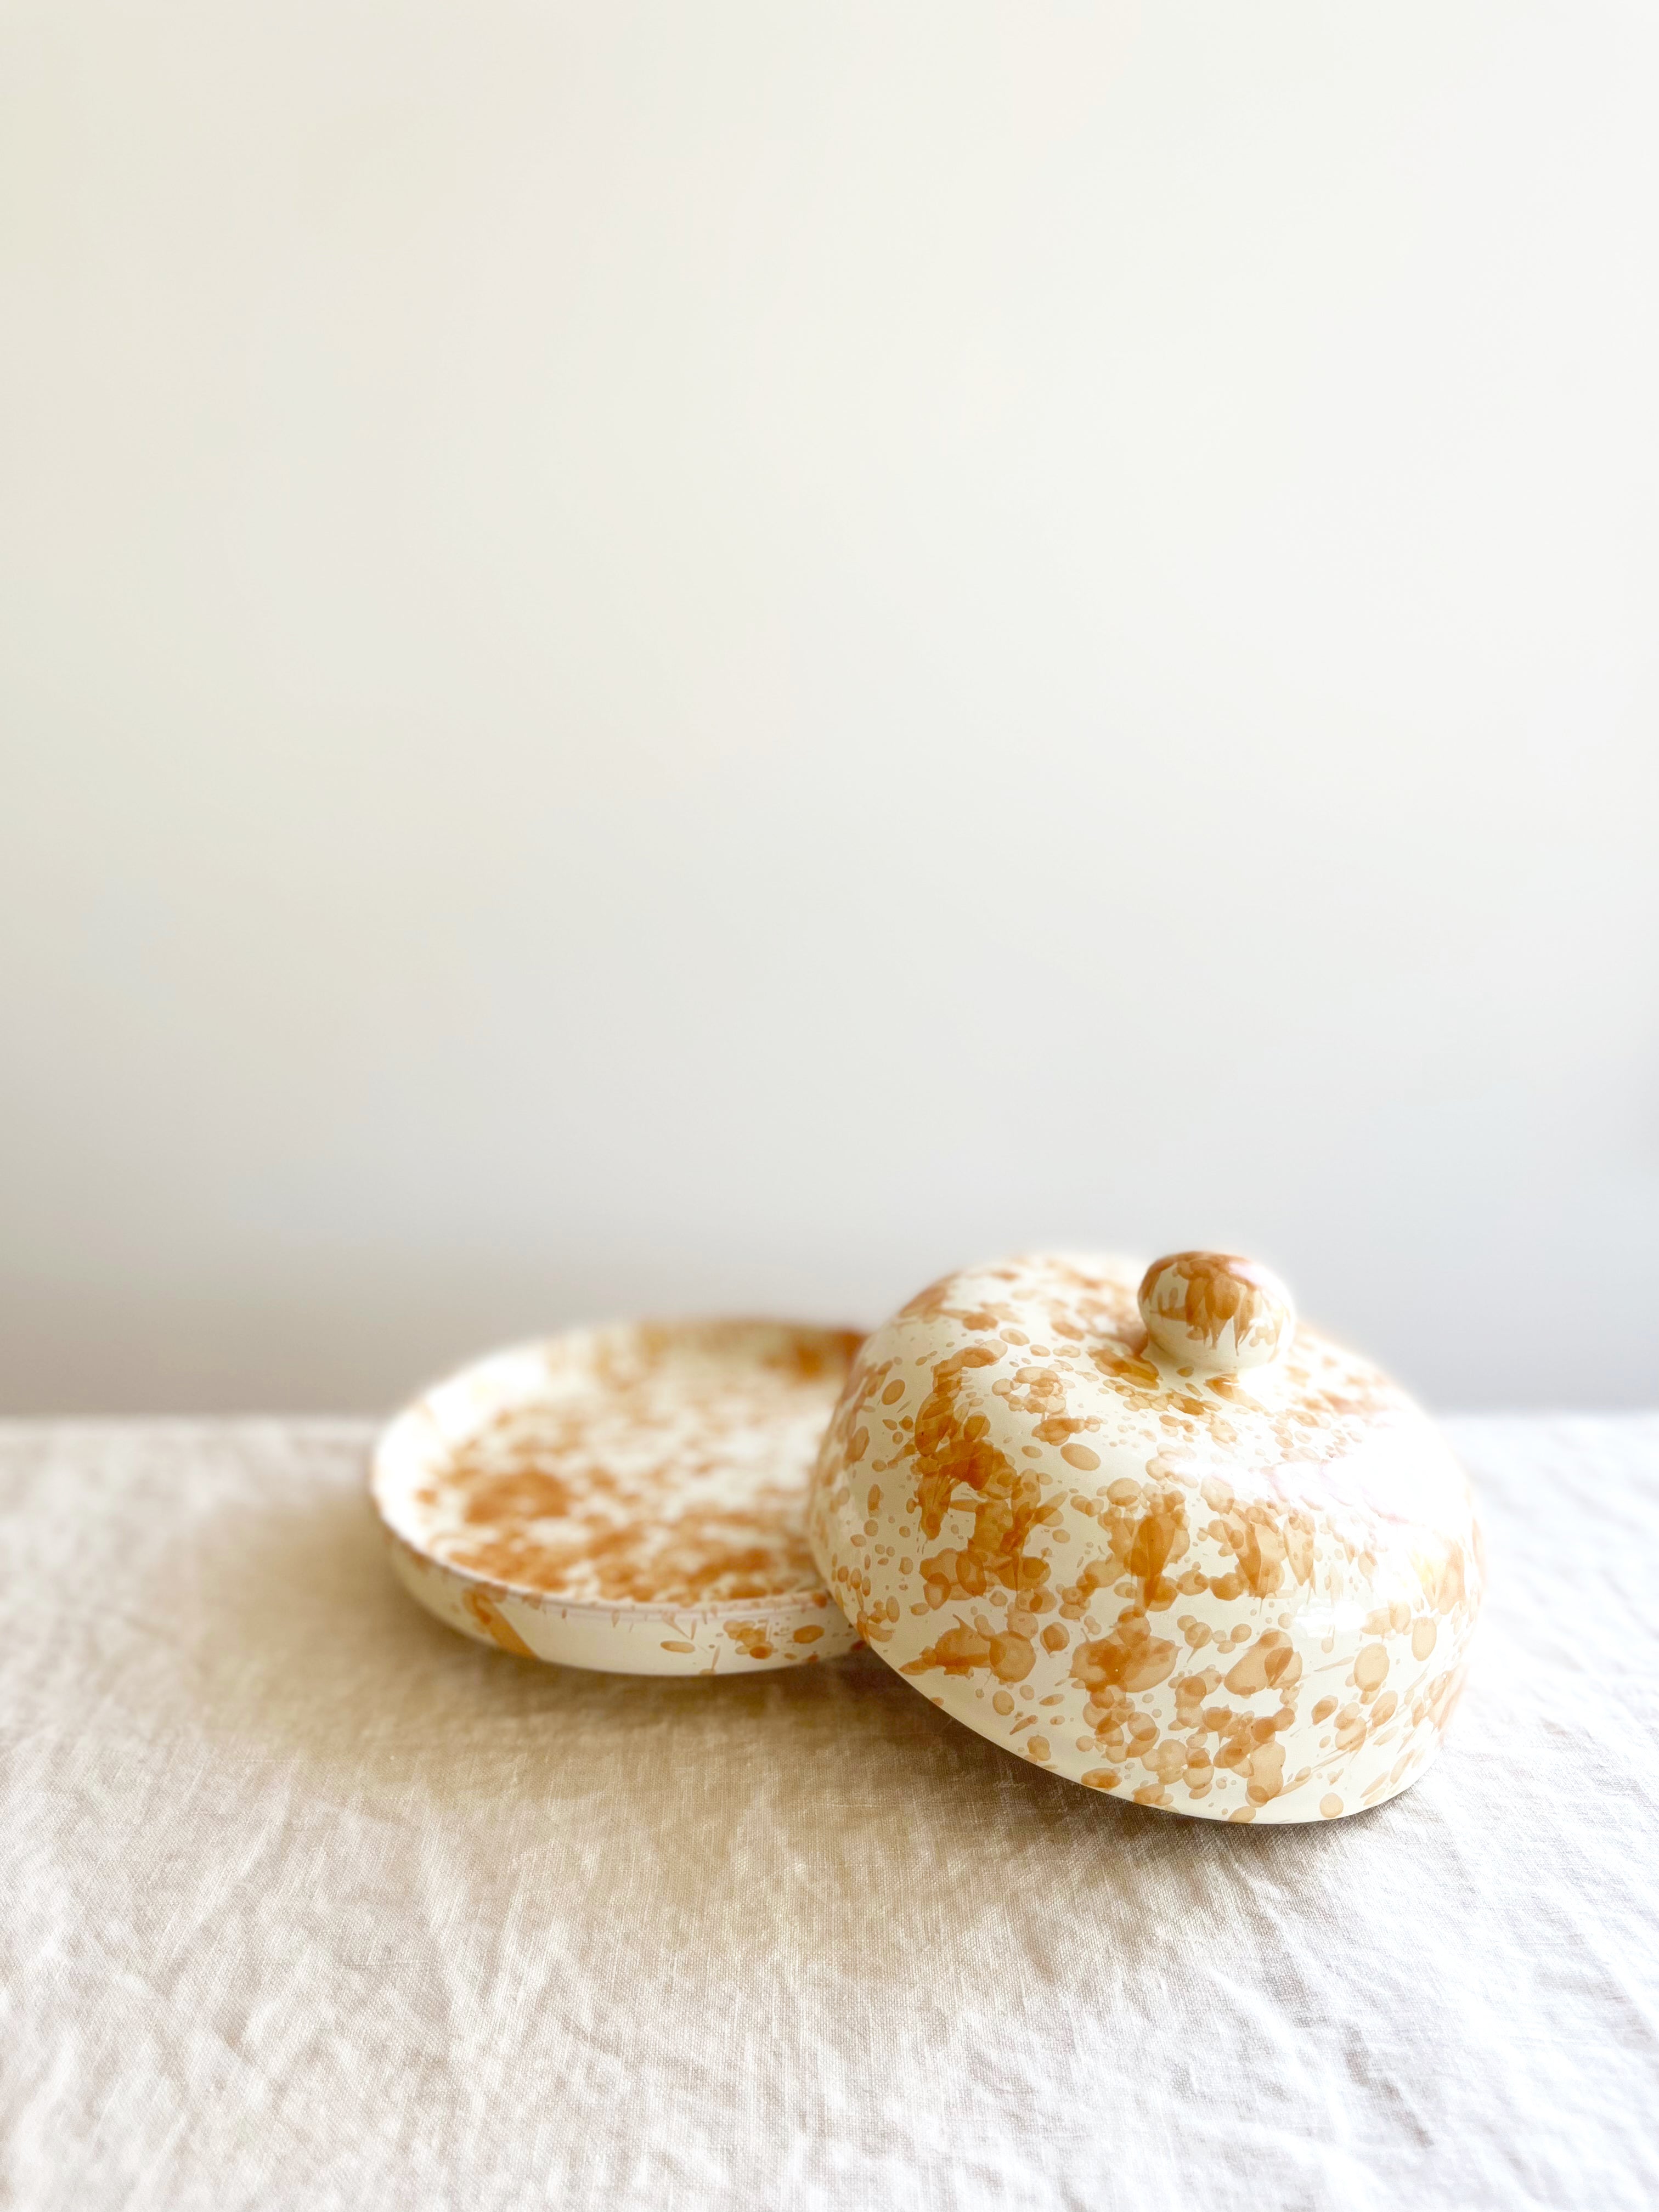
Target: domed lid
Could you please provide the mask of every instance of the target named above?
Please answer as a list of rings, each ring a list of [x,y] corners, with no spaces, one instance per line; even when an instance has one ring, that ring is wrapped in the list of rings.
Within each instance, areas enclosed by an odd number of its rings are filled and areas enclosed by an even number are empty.
[[[1189,1250],[1158,1260],[1140,1275],[1123,1263],[1040,1255],[950,1276],[865,1340],[819,1455],[807,1528],[824,1579],[872,1647],[939,1706],[1030,1759],[1097,1789],[1206,1817],[1293,1820],[1349,1812],[1407,1785],[1431,1753],[1455,1695],[1480,1594],[1478,1540],[1466,1481],[1427,1418],[1374,1366],[1297,1322],[1285,1285],[1259,1264],[1228,1254]]]

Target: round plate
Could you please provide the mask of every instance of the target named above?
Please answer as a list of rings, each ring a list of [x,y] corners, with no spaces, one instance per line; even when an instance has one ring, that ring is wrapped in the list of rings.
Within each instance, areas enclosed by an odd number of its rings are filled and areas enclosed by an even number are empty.
[[[857,1334],[775,1322],[695,1321],[600,1328],[499,1352],[435,1386],[390,1424],[375,1447],[370,1486],[400,1579],[422,1604],[452,1627],[524,1656],[599,1669],[656,1674],[751,1672],[838,1656],[858,1642],[814,1567],[803,1531],[807,1476],[860,1340]]]

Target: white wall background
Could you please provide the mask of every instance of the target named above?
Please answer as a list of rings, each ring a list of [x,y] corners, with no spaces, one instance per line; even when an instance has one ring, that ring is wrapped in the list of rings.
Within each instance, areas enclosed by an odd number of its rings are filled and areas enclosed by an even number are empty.
[[[21,1410],[375,1406],[492,1340],[614,1310],[770,1308],[871,1319],[952,1261],[1024,1245],[1234,1243],[1278,1262],[1314,1312],[1447,1406],[1659,1399],[1659,14],[1609,0],[1091,6],[1047,0],[615,0],[10,1],[0,7],[0,1403]]]

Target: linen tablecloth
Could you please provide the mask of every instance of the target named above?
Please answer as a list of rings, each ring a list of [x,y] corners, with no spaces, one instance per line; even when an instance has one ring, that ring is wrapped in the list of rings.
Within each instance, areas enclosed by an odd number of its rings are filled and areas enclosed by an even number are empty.
[[[1100,1799],[953,1725],[874,1659],[714,1682],[629,1680],[542,1668],[465,1643],[421,1613],[393,1583],[362,1496],[368,1429],[343,1422],[0,1428],[4,2202],[38,2212],[130,2208],[646,2208],[646,2211],[1134,2207],[1137,2212],[1536,2206],[1620,2212],[1659,2203],[1659,1417],[1449,1423],[1484,1501],[1492,1587],[1469,1688],[1440,1762],[1402,1799],[1329,1826],[1250,1829],[1190,1821]]]

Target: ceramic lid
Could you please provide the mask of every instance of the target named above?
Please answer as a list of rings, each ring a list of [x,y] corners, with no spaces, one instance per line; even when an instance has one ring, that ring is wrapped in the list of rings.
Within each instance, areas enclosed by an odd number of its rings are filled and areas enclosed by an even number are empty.
[[[370,1494],[389,1534],[396,1571],[416,1597],[451,1626],[523,1656],[592,1668],[661,1674],[744,1671],[812,1662],[851,1649],[856,1639],[814,1568],[802,1529],[808,1471],[860,1340],[855,1334],[777,1322],[694,1321],[596,1328],[501,1352],[438,1384],[390,1425],[374,1451]]]
[[[1479,1535],[1466,1479],[1425,1415],[1374,1366],[1297,1321],[1287,1291],[1267,1269],[1232,1255],[1188,1251],[1135,1270],[1124,1262],[1041,1255],[949,1275],[865,1340],[824,1439],[814,1477],[808,1536],[824,1579],[871,1647],[938,1706],[1029,1760],[1097,1790],[1202,1818],[1280,1822],[1335,1817],[1377,1803],[1412,1783],[1434,1753],[1457,1694],[1482,1587]]]

